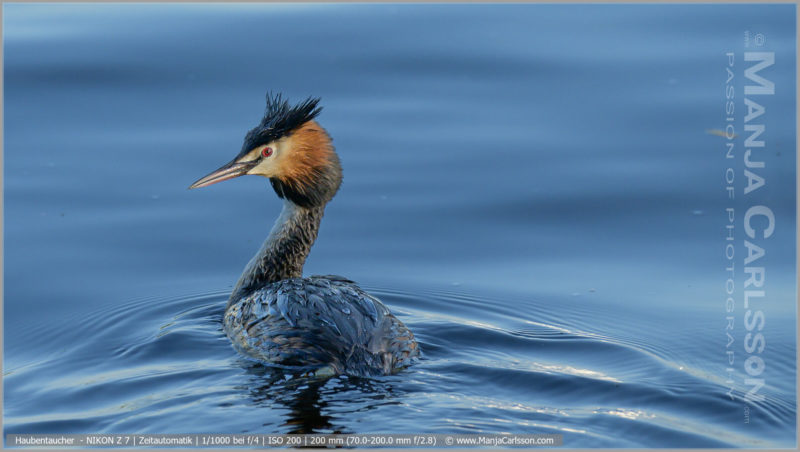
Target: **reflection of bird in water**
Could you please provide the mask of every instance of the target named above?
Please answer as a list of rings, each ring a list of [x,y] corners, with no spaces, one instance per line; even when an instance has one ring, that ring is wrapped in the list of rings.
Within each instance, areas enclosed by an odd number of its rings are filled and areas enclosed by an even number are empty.
[[[288,410],[285,414],[283,426],[287,428],[286,433],[300,434],[315,433],[322,431],[333,433],[339,433],[342,429],[333,425],[331,416],[322,413],[327,407],[327,403],[321,400],[320,389],[330,380],[312,379],[287,380],[281,371],[267,374],[257,369],[250,369],[258,379],[258,384],[253,385],[251,390],[253,401],[259,405],[266,405],[273,409],[279,408],[281,404]],[[302,384],[295,384],[295,382],[302,382]]]
[[[401,403],[393,385],[385,380],[340,377],[323,379],[319,378],[293,378],[280,369],[267,369],[261,366],[245,366],[245,370],[252,378],[252,382],[248,386],[251,400],[255,405],[267,408],[273,413],[280,412],[282,420],[281,428],[270,427],[271,431],[296,434],[305,433],[353,433],[348,424],[354,413],[374,410],[389,405],[397,405]]]
[[[238,351],[249,358],[281,367],[300,368],[319,376],[339,374],[361,375],[390,374],[408,366],[420,353],[412,333],[377,299],[364,291],[351,281],[339,276],[320,276],[302,277],[303,264],[316,238],[325,207],[337,191],[342,179],[342,171],[329,135],[314,119],[319,114],[318,99],[309,99],[292,107],[278,95],[268,96],[266,113],[259,125],[246,134],[241,152],[230,162],[194,183],[190,188],[199,188],[246,174],[266,176],[278,196],[285,200],[282,213],[260,250],[248,264],[230,296],[224,318],[224,329]]]

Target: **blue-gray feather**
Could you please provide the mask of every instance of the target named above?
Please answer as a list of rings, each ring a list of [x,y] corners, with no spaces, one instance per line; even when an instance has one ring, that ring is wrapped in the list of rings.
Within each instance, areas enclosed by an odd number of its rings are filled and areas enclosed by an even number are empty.
[[[363,376],[393,373],[411,364],[419,355],[419,350],[412,334],[379,300],[362,290],[353,282],[337,276],[313,276],[308,278],[291,278],[272,283],[248,295],[229,306],[224,319],[225,329],[237,350],[249,358],[269,364],[306,371],[328,367],[335,373]]]

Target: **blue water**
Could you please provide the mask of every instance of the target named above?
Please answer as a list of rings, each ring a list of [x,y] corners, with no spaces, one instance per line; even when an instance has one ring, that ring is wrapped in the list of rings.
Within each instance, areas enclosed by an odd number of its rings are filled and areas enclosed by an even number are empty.
[[[568,447],[795,447],[796,437],[796,258],[795,5],[286,5],[4,4],[4,24],[4,433],[237,433],[242,432],[559,433]],[[327,210],[306,274],[344,274],[380,298],[416,333],[425,358],[399,375],[367,379],[337,377],[322,381],[292,380],[237,356],[219,324],[228,292],[278,216],[280,203],[264,179],[247,177],[191,192],[185,187],[238,153],[245,132],[259,121],[267,90],[280,91],[296,102],[309,95],[322,96],[321,124],[332,134],[344,167],[344,185]],[[744,211],[753,204],[766,204],[777,218],[773,236],[755,241],[765,249],[766,297],[750,302],[765,316],[763,352],[746,352],[743,297]],[[765,106],[765,148],[757,150],[766,186],[743,196],[744,50],[774,51],[775,64],[760,73],[775,83],[775,95],[751,97]],[[707,131],[725,128],[726,51],[735,53],[736,158],[725,160],[725,138]],[[735,310],[726,313],[726,207],[735,207]],[[762,401],[745,401],[745,359],[753,354],[764,361]],[[736,200],[726,198],[724,174],[734,167]],[[726,346],[726,318],[733,316],[732,344]],[[726,350],[736,356],[729,375]]]

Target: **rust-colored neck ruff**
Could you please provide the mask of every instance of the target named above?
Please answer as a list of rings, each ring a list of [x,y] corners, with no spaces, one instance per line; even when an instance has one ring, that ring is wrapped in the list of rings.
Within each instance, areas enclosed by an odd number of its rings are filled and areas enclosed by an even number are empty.
[[[279,197],[290,200],[299,206],[306,207],[322,206],[333,198],[339,187],[342,177],[341,167],[330,138],[326,131],[314,121],[309,121],[292,133],[286,140],[285,146],[288,152],[280,157],[277,174],[270,179],[272,185]]]

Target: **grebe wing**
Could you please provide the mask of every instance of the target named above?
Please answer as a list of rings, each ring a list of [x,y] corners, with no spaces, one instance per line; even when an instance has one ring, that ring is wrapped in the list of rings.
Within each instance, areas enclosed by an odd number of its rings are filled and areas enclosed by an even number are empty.
[[[337,276],[327,275],[281,280],[256,291],[231,305],[225,315],[225,327],[236,348],[247,356],[269,363],[291,366],[317,367],[329,365],[335,372],[364,375],[390,372],[410,364],[409,360],[418,354],[412,334],[389,311],[381,302],[358,287],[353,281]]]

